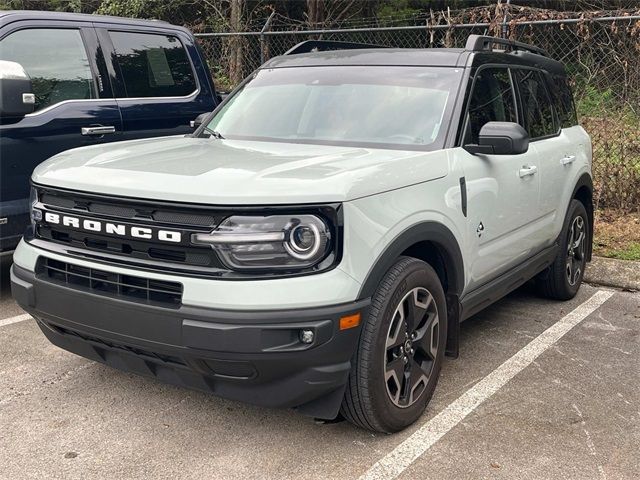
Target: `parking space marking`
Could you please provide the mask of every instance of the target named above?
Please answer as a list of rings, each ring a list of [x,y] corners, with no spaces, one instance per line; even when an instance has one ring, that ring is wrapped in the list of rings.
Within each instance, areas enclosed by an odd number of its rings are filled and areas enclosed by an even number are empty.
[[[27,314],[22,314],[16,316],[5,319],[0,320],[0,327],[1,327],[16,323],[31,319],[31,315]]]
[[[361,476],[360,480],[394,479],[398,476],[442,437],[531,363],[612,296],[616,292],[599,290],[586,301],[546,330],[468,390],[437,415],[426,423],[375,464]]]

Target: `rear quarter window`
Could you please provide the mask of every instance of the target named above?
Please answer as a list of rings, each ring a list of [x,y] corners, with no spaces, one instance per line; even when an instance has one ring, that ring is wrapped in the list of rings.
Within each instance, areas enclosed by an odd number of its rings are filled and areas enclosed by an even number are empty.
[[[553,76],[551,79],[551,91],[561,127],[566,128],[574,126],[578,124],[573,95],[567,77]]]
[[[190,61],[185,48],[177,37],[168,35],[150,34],[110,31],[110,36],[114,46],[116,59],[121,71],[125,86],[127,98],[148,97],[166,97],[185,96],[194,92],[197,87]]]

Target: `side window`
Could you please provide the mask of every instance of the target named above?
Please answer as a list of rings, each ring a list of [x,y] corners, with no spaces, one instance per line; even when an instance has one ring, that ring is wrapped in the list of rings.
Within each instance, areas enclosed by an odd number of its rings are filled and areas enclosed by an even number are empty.
[[[124,80],[127,98],[144,97],[161,97],[189,95],[196,90],[196,83],[187,53],[182,44],[177,37],[164,35],[112,31],[110,34],[115,50],[116,57]]]
[[[577,125],[577,117],[574,104],[572,92],[566,77],[554,76],[552,94],[554,98],[554,103],[561,127],[566,128]]]
[[[89,62],[79,30],[71,29],[25,29],[12,33],[0,41],[0,59],[20,63],[31,78],[36,101],[35,107],[36,111],[66,100],[95,98],[95,88]]]
[[[469,105],[467,130],[465,136],[465,141],[477,144],[479,131],[488,121],[517,122],[514,93],[509,74],[507,68],[487,68],[482,70],[476,75]]]
[[[539,72],[534,70],[514,69],[516,83],[518,84],[522,102],[524,122],[521,122],[523,126],[528,132],[531,139],[542,137],[555,134],[557,131],[555,124],[551,102],[544,84],[544,80]]]

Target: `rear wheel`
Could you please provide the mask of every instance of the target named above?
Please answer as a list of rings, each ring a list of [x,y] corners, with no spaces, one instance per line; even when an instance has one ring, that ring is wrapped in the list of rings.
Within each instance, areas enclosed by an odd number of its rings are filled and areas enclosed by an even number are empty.
[[[538,277],[537,282],[540,292],[547,297],[560,300],[567,300],[573,298],[579,290],[584,274],[588,247],[587,242],[590,237],[588,215],[583,204],[576,200],[572,200],[567,215],[560,240],[560,248],[556,258],[550,268]]]
[[[435,389],[443,360],[446,338],[447,319],[445,295],[437,275],[431,266],[417,259],[403,257],[386,274],[373,297],[370,311],[361,333],[341,410],[342,415],[353,423],[367,429],[388,433],[400,430],[416,421],[422,414]]]

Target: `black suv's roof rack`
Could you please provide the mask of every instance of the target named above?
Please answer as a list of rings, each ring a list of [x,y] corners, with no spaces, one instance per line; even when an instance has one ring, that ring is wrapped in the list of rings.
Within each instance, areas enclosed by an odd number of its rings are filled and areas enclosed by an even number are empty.
[[[320,40],[309,40],[299,43],[283,54],[286,55],[290,55],[306,53],[317,51],[329,51],[342,50],[357,49],[380,48],[388,48],[387,46],[372,44],[357,43],[336,41]]]
[[[508,47],[506,50],[511,51],[525,51],[547,57],[548,55],[544,49],[524,43],[496,37],[476,35],[475,34],[469,36],[466,43],[465,50],[474,51],[491,51],[494,44],[495,45],[502,45]]]

